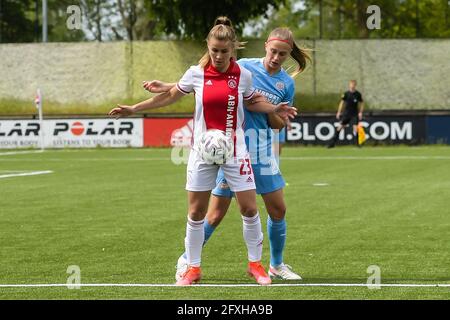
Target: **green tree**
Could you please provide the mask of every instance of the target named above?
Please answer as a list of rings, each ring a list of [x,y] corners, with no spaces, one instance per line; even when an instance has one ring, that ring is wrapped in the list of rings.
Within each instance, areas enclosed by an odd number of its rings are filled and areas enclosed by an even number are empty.
[[[261,34],[265,34],[276,26],[284,25],[291,28],[297,37],[306,38],[414,38],[450,38],[450,3],[446,0],[357,0],[353,1],[341,0],[288,0],[274,13]],[[369,30],[366,25],[366,20],[371,15],[366,12],[369,5],[378,5],[381,10],[381,29]],[[256,20],[262,19],[259,16]]]
[[[157,16],[154,14],[151,2],[140,0],[116,0],[117,11],[121,18],[121,26],[126,31],[127,39],[131,41],[136,40],[150,40],[155,38],[155,36],[161,34],[161,24]]]
[[[264,14],[271,4],[275,9],[287,0],[230,0],[214,1],[192,0],[179,1],[177,0],[151,0],[153,12],[160,17],[164,26],[163,29],[167,34],[173,34],[181,38],[190,39],[204,39],[211,27],[215,17],[225,15],[229,17],[233,22],[238,33],[241,33],[246,21],[253,17]]]
[[[0,0],[0,42],[6,43],[42,41],[42,1],[34,0]],[[66,25],[67,16],[67,7],[74,2],[71,0],[48,0],[48,41],[78,41],[84,39],[84,33],[80,30],[69,30]]]
[[[80,3],[82,10],[85,28],[84,29],[85,35],[88,39],[92,39],[101,42],[111,40],[122,40],[122,36],[116,32],[116,25],[111,21],[115,13],[115,3],[110,1],[94,0],[81,0]]]
[[[93,38],[98,41],[119,40],[151,40],[162,33],[162,25],[159,19],[154,13],[152,9],[152,3],[144,0],[111,0],[107,1],[95,0],[81,0],[89,38]]]
[[[29,0],[16,0],[0,0],[0,43],[17,42],[32,42],[35,36],[34,29],[33,12],[32,5],[33,1]]]

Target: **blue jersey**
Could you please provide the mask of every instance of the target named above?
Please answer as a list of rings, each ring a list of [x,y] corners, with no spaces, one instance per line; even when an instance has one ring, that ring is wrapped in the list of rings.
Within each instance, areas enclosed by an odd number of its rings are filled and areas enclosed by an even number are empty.
[[[237,61],[239,65],[244,67],[252,73],[253,85],[257,92],[265,96],[270,103],[276,105],[282,102],[287,102],[292,106],[295,90],[295,85],[293,80],[283,68],[278,73],[271,75],[268,73],[263,64],[263,58],[245,58]],[[266,113],[251,112],[244,108],[245,112],[245,127],[247,139],[246,140],[248,150],[250,154],[252,163],[257,163],[267,164],[272,155],[272,131],[269,124],[268,117]],[[252,143],[249,143],[249,139],[253,139]]]

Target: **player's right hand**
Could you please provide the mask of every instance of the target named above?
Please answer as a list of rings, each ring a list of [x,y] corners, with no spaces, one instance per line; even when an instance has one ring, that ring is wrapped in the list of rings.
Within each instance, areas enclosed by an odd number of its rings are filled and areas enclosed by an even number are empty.
[[[170,89],[167,85],[167,84],[161,81],[157,80],[154,80],[150,81],[143,81],[143,88],[148,91],[152,93],[161,93],[169,91]]]
[[[340,115],[339,111],[336,115],[336,119],[339,120],[340,119]]]
[[[108,114],[110,116],[115,116],[116,118],[117,119],[121,117],[126,117],[133,114],[134,112],[134,111],[133,107],[125,105],[119,105],[118,103],[117,107],[112,109]]]
[[[290,120],[288,120],[286,124],[287,130],[288,131],[292,130],[292,125]]]
[[[297,114],[297,108],[289,106],[288,102],[282,102],[277,105],[276,106],[274,110],[278,115],[279,116],[283,119],[286,125],[290,118],[294,119]]]

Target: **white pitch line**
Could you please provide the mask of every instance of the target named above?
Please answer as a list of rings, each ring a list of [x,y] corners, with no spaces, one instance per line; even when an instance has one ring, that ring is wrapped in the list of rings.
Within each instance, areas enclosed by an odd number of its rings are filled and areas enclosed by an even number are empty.
[[[295,283],[291,284],[273,284],[265,287],[368,287],[366,288],[373,287],[375,288],[380,287],[450,287],[450,284],[364,284],[358,283],[348,284],[338,283],[334,284],[330,283],[318,283],[304,284]],[[0,288],[28,288],[51,287],[66,287],[70,288],[77,287],[181,287],[174,284],[0,284]],[[262,287],[261,285],[255,284],[195,284],[188,287]]]
[[[36,153],[40,153],[45,152],[42,150],[37,150],[33,151],[18,151],[4,152],[0,153],[0,156],[7,155],[16,155],[25,154]]]
[[[325,156],[321,157],[281,157],[281,160],[450,160],[450,156]]]
[[[5,178],[15,177],[28,176],[40,175],[45,174],[49,174],[54,172],[52,171],[34,171],[32,172],[27,172],[10,174],[0,175],[0,179]]]
[[[65,162],[72,161],[81,162],[104,161],[112,162],[119,161],[171,161],[170,157],[154,157],[152,158],[116,158],[118,159],[110,158],[54,158],[32,159],[14,159],[6,158],[0,159],[0,162],[45,162],[49,161],[54,162]]]

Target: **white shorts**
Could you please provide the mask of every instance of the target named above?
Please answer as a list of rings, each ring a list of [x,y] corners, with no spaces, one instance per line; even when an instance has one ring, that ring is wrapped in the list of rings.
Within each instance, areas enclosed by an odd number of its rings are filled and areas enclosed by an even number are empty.
[[[250,158],[247,154],[244,158],[221,165],[214,165],[206,164],[195,150],[191,149],[187,168],[187,174],[186,191],[208,191],[213,190],[216,186],[216,180],[219,167],[221,167],[231,191],[236,192],[251,190],[256,189],[252,167],[251,166]]]

